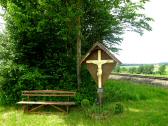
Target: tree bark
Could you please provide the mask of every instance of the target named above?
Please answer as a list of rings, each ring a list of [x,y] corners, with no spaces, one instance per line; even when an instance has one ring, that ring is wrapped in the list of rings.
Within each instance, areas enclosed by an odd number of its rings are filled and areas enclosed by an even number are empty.
[[[77,34],[77,86],[79,87],[77,87],[79,91],[80,87],[81,79],[81,73],[80,75],[81,71],[81,63],[80,65],[81,57],[81,27],[80,16],[78,16],[77,19],[77,31],[78,29]]]

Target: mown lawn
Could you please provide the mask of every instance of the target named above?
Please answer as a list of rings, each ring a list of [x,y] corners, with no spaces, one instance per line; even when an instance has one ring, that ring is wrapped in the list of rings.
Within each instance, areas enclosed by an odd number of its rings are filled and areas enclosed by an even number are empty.
[[[0,106],[0,126],[168,126],[168,88],[156,87],[143,84],[137,84],[133,82],[125,81],[111,81],[111,80],[106,83],[105,90],[106,93],[105,96],[106,99],[104,107],[108,108],[109,112],[108,116],[101,120],[101,119],[92,118],[85,116],[84,111],[79,107],[73,107],[68,115],[58,112],[51,114],[41,114],[43,115],[35,114],[26,114],[21,111],[23,110],[18,110],[14,107],[10,107]],[[116,102],[121,102],[124,106],[124,112],[120,114],[114,114],[112,110],[113,107]]]

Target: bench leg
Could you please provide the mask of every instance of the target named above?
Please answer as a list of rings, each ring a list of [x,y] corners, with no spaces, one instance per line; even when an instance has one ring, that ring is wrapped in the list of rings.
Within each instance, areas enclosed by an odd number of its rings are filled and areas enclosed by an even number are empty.
[[[69,106],[66,106],[67,112],[68,114],[69,112]]]
[[[28,112],[32,112],[44,106],[45,105],[40,105],[38,106],[33,108]]]
[[[24,112],[28,112],[28,105],[24,104],[22,105],[23,109]]]
[[[54,105],[49,105],[58,110],[66,113],[66,111],[61,108]]]

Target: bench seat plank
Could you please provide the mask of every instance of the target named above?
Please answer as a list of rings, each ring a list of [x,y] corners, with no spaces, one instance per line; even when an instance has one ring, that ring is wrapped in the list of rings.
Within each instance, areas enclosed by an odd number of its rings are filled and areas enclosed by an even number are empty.
[[[28,94],[24,93],[26,94],[22,94],[22,96],[76,96],[73,94],[34,94],[36,93],[32,94]]]
[[[75,102],[60,102],[46,101],[19,101],[21,102],[17,102],[17,104],[25,104],[34,105],[32,104],[36,105],[34,104],[39,105],[41,104],[42,105],[65,105],[63,106],[71,105],[75,105]]]
[[[23,91],[23,93],[67,93],[74,94],[77,93],[73,91],[69,91],[57,90],[31,90],[29,91]]]

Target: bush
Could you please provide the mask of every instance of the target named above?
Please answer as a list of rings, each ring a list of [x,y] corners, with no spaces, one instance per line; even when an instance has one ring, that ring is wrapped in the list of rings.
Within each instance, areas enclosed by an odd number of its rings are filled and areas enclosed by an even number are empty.
[[[118,114],[123,113],[124,109],[124,108],[123,104],[119,103],[116,103],[115,106],[114,110],[114,114]]]
[[[142,74],[144,70],[144,69],[143,65],[140,65],[137,69],[137,74]]]
[[[162,75],[166,73],[166,65],[160,65],[159,68],[158,72],[161,76]]]
[[[16,101],[19,101],[21,97],[21,91],[24,90],[42,89],[43,88],[41,83],[44,83],[45,85],[45,81],[42,80],[42,73],[37,69],[30,69],[25,65],[13,65],[9,67],[4,69],[3,72],[3,76],[5,80],[5,82],[1,84],[0,91],[1,89],[1,100],[6,102],[5,103],[5,104],[9,104],[16,103]]]
[[[128,73],[129,69],[125,67],[121,67],[120,70],[121,73]]]
[[[80,89],[77,93],[76,97],[76,101],[79,105],[83,99],[87,99],[91,102],[89,103],[92,104],[94,103],[97,96],[97,85],[93,79],[92,78],[90,74],[86,68],[86,66],[83,66],[82,69],[81,74],[81,78],[82,82],[80,86]]]
[[[91,108],[90,101],[87,99],[83,99],[81,102],[81,106],[84,112],[85,112],[85,116],[91,115],[90,114],[90,106]]]
[[[137,69],[136,67],[130,67],[129,69],[129,73],[133,74],[136,73]]]
[[[57,69],[57,71],[52,75],[48,75],[44,70],[36,68],[30,68],[26,65],[19,64],[21,65],[11,64],[13,65],[8,65],[6,66],[2,69],[1,70],[3,81],[0,86],[0,90],[1,94],[0,93],[1,104],[14,104],[21,99],[21,91],[26,90],[48,90],[73,90],[75,91],[77,87],[76,80],[76,75],[72,74],[70,76],[70,72],[66,70],[64,65],[64,69]],[[82,71],[82,81],[81,86],[79,91],[77,91],[77,94],[75,99],[77,103],[80,103],[82,99],[89,99],[92,104],[95,100],[97,94],[96,89],[96,85],[95,80],[91,79],[91,75],[89,74],[88,70],[84,69]]]
[[[154,72],[154,65],[144,65],[143,74],[153,74]]]
[[[121,72],[121,69],[119,65],[118,65],[114,68],[113,72],[121,73],[119,72]]]
[[[84,108],[90,108],[90,101],[87,99],[83,99],[81,102],[81,103],[82,108],[86,109]]]

